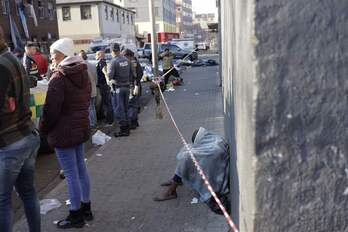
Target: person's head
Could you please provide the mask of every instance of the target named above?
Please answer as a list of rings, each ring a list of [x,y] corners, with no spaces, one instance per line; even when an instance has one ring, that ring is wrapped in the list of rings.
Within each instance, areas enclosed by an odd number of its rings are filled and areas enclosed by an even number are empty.
[[[13,51],[13,53],[16,57],[21,58],[23,57],[24,53],[24,51],[23,50],[19,48],[15,48]]]
[[[112,45],[111,43],[110,50],[111,51],[113,56],[119,56],[120,54],[120,45],[117,43],[113,43]]]
[[[80,58],[81,56],[83,60],[87,60],[88,58],[88,57],[85,51],[84,50],[80,50],[79,54]]]
[[[125,49],[124,52],[124,57],[125,55],[128,59],[132,59],[134,56],[134,52],[129,49]]]
[[[30,56],[34,56],[36,52],[36,46],[34,45],[35,44],[30,42],[26,44],[25,47],[25,51],[26,55]]]
[[[170,49],[169,51],[169,48],[165,48],[164,52],[165,51],[167,53],[169,53]]]
[[[96,54],[96,60],[99,60],[104,59],[105,55],[104,51],[100,50],[101,51],[97,51]]]
[[[74,55],[74,44],[72,39],[66,38],[62,38],[64,39],[60,39],[53,43],[50,47],[51,59],[53,63],[57,66],[58,65],[67,57],[75,56]]]

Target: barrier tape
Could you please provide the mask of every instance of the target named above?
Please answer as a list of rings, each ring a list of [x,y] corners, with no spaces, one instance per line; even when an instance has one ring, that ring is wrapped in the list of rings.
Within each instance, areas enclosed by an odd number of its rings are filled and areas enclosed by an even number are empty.
[[[214,191],[205,174],[194,155],[192,151],[181,132],[176,122],[166,101],[160,86],[160,80],[153,81],[157,86],[159,89],[160,94],[168,113],[174,126],[175,127],[180,138],[185,147],[188,151],[190,155],[190,157],[194,164],[199,174],[203,180],[207,188],[222,211],[224,216],[226,219],[229,226],[234,232],[238,232],[238,230],[236,226],[233,222],[231,216],[230,216],[218,197]],[[162,78],[170,72],[174,67],[173,67],[163,75],[159,78],[161,79]],[[187,55],[188,56],[191,54]]]

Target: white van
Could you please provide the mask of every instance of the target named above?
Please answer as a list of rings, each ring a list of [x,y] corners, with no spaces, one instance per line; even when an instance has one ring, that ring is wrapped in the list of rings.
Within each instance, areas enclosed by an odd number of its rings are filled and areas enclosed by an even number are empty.
[[[168,43],[176,45],[182,49],[184,50],[191,51],[195,49],[195,43],[193,39],[173,39]]]

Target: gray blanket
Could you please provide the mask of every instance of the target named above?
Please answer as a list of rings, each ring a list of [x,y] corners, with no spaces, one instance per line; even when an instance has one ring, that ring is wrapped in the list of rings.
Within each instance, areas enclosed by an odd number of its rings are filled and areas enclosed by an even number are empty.
[[[228,193],[229,165],[229,149],[227,143],[222,136],[212,133],[201,127],[198,132],[193,144],[189,145],[192,151],[207,177],[215,192],[219,194],[224,194]],[[189,184],[200,196],[200,201],[205,202],[211,198],[211,195],[204,183],[204,182],[196,169],[190,157],[189,153],[184,146],[177,155],[177,159],[178,161],[175,173],[182,178],[184,183]]]

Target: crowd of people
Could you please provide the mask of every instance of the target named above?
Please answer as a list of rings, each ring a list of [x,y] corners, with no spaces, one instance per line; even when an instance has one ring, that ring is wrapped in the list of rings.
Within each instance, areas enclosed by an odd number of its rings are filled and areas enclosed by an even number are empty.
[[[117,137],[130,136],[130,130],[138,127],[139,100],[142,90],[141,86],[142,68],[131,50],[127,49],[121,51],[119,44],[115,43],[110,46],[113,58],[108,66],[105,57],[104,51],[96,52],[96,64],[90,63],[87,59],[87,54],[82,50],[78,55],[74,53],[75,49],[73,40],[67,38],[59,39],[51,45],[50,50],[52,64],[48,69],[48,61],[33,44],[27,44],[24,54],[19,51],[10,52],[5,42],[2,29],[0,26],[0,188],[0,232],[11,232],[11,198],[14,187],[23,203],[28,226],[30,232],[41,232],[40,206],[34,184],[34,177],[36,157],[40,144],[40,136],[46,137],[49,145],[54,148],[57,158],[66,178],[70,202],[68,217],[57,221],[57,227],[61,229],[84,227],[86,221],[93,220],[90,194],[91,190],[90,180],[85,161],[85,151],[84,144],[90,137],[91,128],[97,127],[99,120],[104,119],[106,124],[112,124],[116,121],[120,129],[113,134]],[[203,127],[194,133],[192,149],[198,154],[197,158],[201,165],[209,170],[215,170],[208,173],[213,185],[223,194],[227,194],[228,160],[228,146],[222,137],[207,132]],[[163,201],[177,198],[176,188],[186,181],[200,194],[203,200],[211,200],[211,194],[205,190],[204,184],[192,166],[187,152],[184,148],[178,155],[178,165],[173,179],[162,185],[170,188],[163,194],[153,200]],[[33,123],[29,106],[30,88],[45,75],[50,79],[38,129]],[[172,56],[168,50],[161,55],[165,63],[164,69],[170,75],[179,76],[172,68]],[[96,103],[98,93],[101,97],[101,106],[97,110]],[[167,76],[164,82],[168,82]]]
[[[47,57],[43,56],[35,45],[30,43],[25,46],[25,52],[18,49],[10,52],[5,42],[2,29],[0,27],[0,70],[1,74],[0,83],[0,232],[11,232],[11,197],[14,186],[23,202],[30,232],[40,232],[40,214],[38,198],[34,186],[34,174],[36,157],[40,144],[40,136],[46,137],[49,145],[54,148],[57,158],[66,178],[70,201],[71,202],[68,216],[57,223],[57,227],[62,229],[83,227],[86,221],[93,220],[90,196],[90,180],[84,159],[85,155],[84,144],[90,137],[91,128],[96,128],[98,119],[103,119],[108,124],[118,123],[120,130],[114,133],[115,137],[129,136],[130,130],[138,127],[139,100],[141,89],[142,68],[131,50],[120,51],[120,45],[116,43],[111,45],[111,49],[113,58],[110,65],[106,63],[104,51],[98,51],[96,55],[97,65],[88,62],[86,53],[82,50],[78,55],[74,54],[75,49],[73,41],[68,38],[61,39],[52,44],[50,48],[52,64],[49,66]],[[45,75],[49,78],[49,82],[38,130],[31,120],[31,112],[29,106],[30,88],[35,87],[37,83]],[[102,103],[100,108],[96,110],[96,100],[98,93],[102,96]]]

